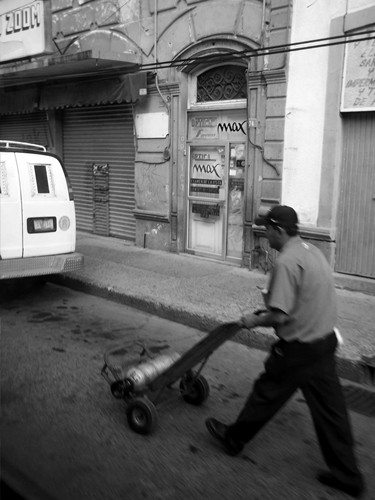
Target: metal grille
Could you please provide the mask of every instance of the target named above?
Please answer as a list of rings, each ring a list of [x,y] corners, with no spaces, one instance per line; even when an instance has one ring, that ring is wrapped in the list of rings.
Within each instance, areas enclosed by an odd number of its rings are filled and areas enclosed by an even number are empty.
[[[77,228],[91,232],[95,231],[94,222],[94,202],[93,197],[92,166],[97,163],[108,164],[109,168],[109,227],[108,234],[132,241],[135,239],[135,222],[133,211],[135,205],[134,196],[134,164],[135,154],[134,145],[133,122],[131,106],[127,104],[110,105],[67,109],[64,113],[64,163],[72,182],[76,206],[77,222]]]
[[[234,65],[227,65],[212,69],[198,76],[197,81],[197,102],[218,101],[240,99],[245,99],[247,95],[246,90],[246,68]]]
[[[25,142],[42,145],[47,148],[50,146],[47,117],[46,112],[35,112],[37,113],[32,113],[12,115],[1,115],[0,120],[0,139]]]

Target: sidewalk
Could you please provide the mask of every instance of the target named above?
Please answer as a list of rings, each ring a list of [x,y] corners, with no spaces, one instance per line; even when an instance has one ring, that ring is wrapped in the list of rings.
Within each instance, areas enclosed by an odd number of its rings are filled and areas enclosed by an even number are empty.
[[[208,332],[220,323],[236,320],[246,311],[251,311],[262,307],[261,289],[267,284],[268,277],[261,273],[185,254],[176,254],[140,248],[128,244],[122,240],[83,233],[77,233],[77,251],[85,255],[85,264],[82,270],[57,277],[56,281],[67,286],[141,309],[153,314]],[[370,359],[375,355],[375,295],[342,289],[338,279],[339,314],[338,327],[345,343],[338,351],[338,366],[340,376],[355,382],[375,385],[374,369],[362,360],[363,355]],[[251,348],[266,349],[276,339],[271,329],[259,328],[249,331],[243,330],[235,339]]]

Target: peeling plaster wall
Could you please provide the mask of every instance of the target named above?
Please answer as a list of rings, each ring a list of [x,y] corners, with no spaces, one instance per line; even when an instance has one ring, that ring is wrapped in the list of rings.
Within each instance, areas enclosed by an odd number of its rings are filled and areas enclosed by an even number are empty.
[[[155,0],[52,0],[52,35],[61,54],[69,55],[98,46],[101,52],[109,45],[109,59],[121,60],[120,52],[125,59],[139,64],[152,64],[156,59],[160,62],[229,50],[239,51],[288,43],[291,0],[157,0],[158,13],[155,21]],[[150,233],[156,244],[166,248],[165,237],[178,250],[184,250],[186,231],[186,194],[185,190],[186,174],[186,129],[186,114],[188,103],[188,74],[180,68],[159,69],[156,84],[149,85],[147,98],[134,106],[134,113],[166,111],[165,100],[174,101],[174,115],[170,114],[170,126],[174,128],[166,139],[153,138],[137,140],[135,163],[135,214],[137,222],[136,240],[139,245],[145,233]],[[250,164],[256,173],[256,189],[249,189],[246,229],[246,253],[251,251],[251,223],[253,211],[257,210],[262,198],[276,202],[280,199],[282,172],[285,93],[285,74],[287,59],[286,54],[276,54],[252,59],[253,72],[249,90],[249,112],[257,124],[257,129],[252,131],[252,138],[264,151],[266,157],[276,165],[275,170],[261,160],[259,153],[253,152]],[[166,146],[171,154],[170,158],[163,157]]]
[[[169,166],[166,162],[161,164],[154,163],[151,159],[151,162],[141,161],[137,162],[135,173],[135,189],[136,209],[154,211],[163,214],[168,214],[169,206]]]

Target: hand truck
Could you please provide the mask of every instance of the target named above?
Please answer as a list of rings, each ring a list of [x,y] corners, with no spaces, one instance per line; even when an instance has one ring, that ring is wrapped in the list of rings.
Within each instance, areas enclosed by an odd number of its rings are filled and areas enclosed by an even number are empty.
[[[167,369],[154,379],[141,390],[127,391],[125,382],[124,374],[131,366],[128,359],[122,367],[114,366],[111,360],[112,356],[124,350],[124,348],[118,348],[107,351],[104,356],[104,365],[100,373],[109,384],[113,396],[118,399],[123,399],[127,405],[126,415],[130,428],[139,434],[150,434],[155,428],[157,424],[157,412],[156,407],[165,388],[170,388],[176,381],[180,379],[179,389],[183,399],[193,405],[199,406],[209,397],[209,384],[201,372],[209,357],[218,347],[231,338],[243,327],[237,321],[220,325],[214,329],[205,337],[185,353]],[[148,359],[152,359],[153,355],[144,344],[138,342],[137,345],[141,347],[141,351],[138,356],[132,359],[133,364]],[[200,364],[197,370],[195,367]]]

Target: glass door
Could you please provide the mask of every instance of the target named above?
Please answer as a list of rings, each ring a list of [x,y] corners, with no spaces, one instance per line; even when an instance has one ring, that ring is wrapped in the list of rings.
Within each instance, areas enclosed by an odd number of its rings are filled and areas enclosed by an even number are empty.
[[[209,110],[190,113],[188,117],[188,136],[189,152],[188,156],[187,223],[187,250],[199,254],[219,259],[241,263],[243,254],[244,206],[245,183],[247,158],[246,145],[246,110]]]
[[[201,253],[207,253],[220,258],[224,257],[224,231],[226,220],[226,186],[227,182],[226,163],[226,149],[224,145],[212,146],[199,145],[190,147],[188,189],[188,249]]]
[[[198,253],[210,254],[214,257],[236,261],[242,260],[243,246],[244,200],[245,165],[245,143],[231,143],[227,145],[209,146],[190,146],[189,168],[188,219],[188,249]]]

